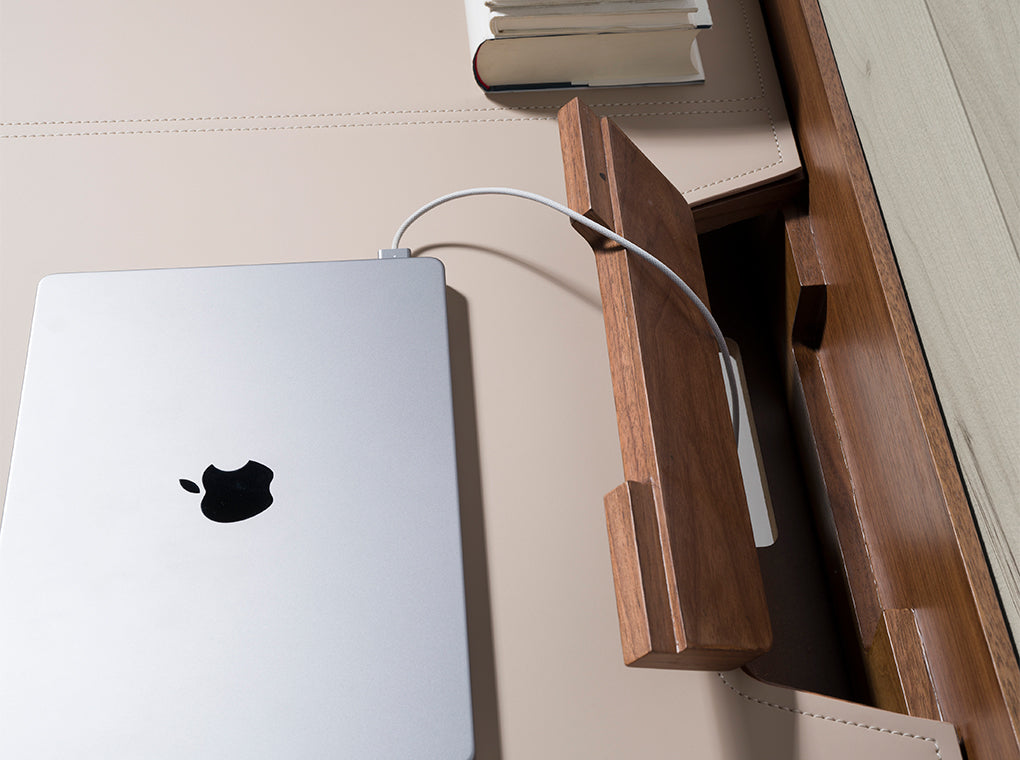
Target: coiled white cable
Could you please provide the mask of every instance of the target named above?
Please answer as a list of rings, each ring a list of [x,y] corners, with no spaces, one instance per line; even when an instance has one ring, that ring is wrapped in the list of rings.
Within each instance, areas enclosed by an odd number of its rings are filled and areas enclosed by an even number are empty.
[[[722,332],[708,308],[687,284],[665,264],[645,250],[606,227],[591,220],[566,206],[539,194],[512,188],[498,187],[476,187],[453,192],[435,199],[421,207],[407,218],[399,227],[392,241],[392,248],[397,249],[404,234],[411,224],[426,213],[438,206],[463,197],[483,195],[507,195],[534,201],[560,212],[578,223],[588,227],[643,259],[667,276],[695,306],[704,318],[711,330],[721,353],[731,397],[731,417],[735,439],[739,438],[739,391],[732,365],[732,360]]]

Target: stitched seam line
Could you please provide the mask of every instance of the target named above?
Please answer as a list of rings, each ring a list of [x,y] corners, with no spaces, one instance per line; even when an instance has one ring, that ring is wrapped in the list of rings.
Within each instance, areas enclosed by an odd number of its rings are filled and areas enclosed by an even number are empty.
[[[262,127],[221,127],[110,131],[96,132],[43,133],[33,136],[57,136],[97,134],[137,134],[218,131],[245,131],[343,127],[361,127],[473,123],[520,121],[553,120],[553,115],[538,116],[462,119],[428,119],[412,121],[314,125],[278,125]],[[21,126],[70,126],[83,125],[149,123],[157,124],[182,122],[291,119],[334,118],[368,115],[392,115],[426,113],[443,113],[443,111],[394,111],[390,112],[355,112],[344,114],[319,114],[280,116],[185,117],[148,119],[3,123],[0,127]],[[665,117],[719,114],[766,112],[775,135],[775,126],[769,108],[744,108],[740,109],[720,109],[632,112],[614,112],[609,115],[616,117]],[[450,109],[454,113],[472,113]],[[503,112],[506,109],[482,109]],[[10,137],[19,137],[23,135],[0,135]],[[660,105],[656,104],[635,104],[640,105]]]
[[[897,736],[904,738],[922,741],[932,744],[938,760],[942,760],[943,756],[938,741],[934,738],[882,727],[857,722],[826,715],[811,713],[794,708],[769,702],[749,695],[741,691],[726,679],[723,672],[716,673],[728,688],[745,700],[808,718],[822,720],[865,730]]]
[[[500,107],[491,108],[403,109],[338,112],[278,114],[248,114],[112,119],[0,122],[0,127],[116,125],[121,124],[159,124],[224,121],[292,120],[299,119],[336,119],[379,116],[462,114],[504,113],[509,109]],[[603,103],[592,106],[597,110],[620,108],[743,103],[760,100],[758,96],[749,97],[718,99],[647,101]],[[648,114],[665,116],[689,113],[715,113],[744,112],[724,109],[719,111],[674,111]],[[515,107],[524,111],[555,111],[558,107],[534,105]],[[451,123],[439,120],[424,120],[417,123]],[[628,115],[613,112],[610,116]]]
[[[12,139],[58,137],[84,137],[116,135],[179,134],[282,131],[293,130],[363,128],[408,126],[419,126],[457,124],[533,121],[546,121],[549,117],[536,116],[489,119],[430,120],[398,122],[364,123],[285,125],[240,127],[212,127],[124,130],[110,130],[87,132],[44,133],[17,135],[0,135],[0,138]]]
[[[774,120],[770,110],[766,108],[766,114],[769,120],[775,146],[778,156],[778,160],[758,168],[750,170],[722,179],[717,180],[689,189],[683,192],[690,193],[756,173],[760,172],[779,165],[783,163],[785,159],[783,155]],[[751,110],[760,110],[758,109],[748,109]]]
[[[740,6],[749,45],[751,49],[759,85],[761,98],[766,96],[766,90],[762,74],[757,50],[754,44],[754,39],[751,31],[749,18],[747,14],[744,0],[741,0]]]
[[[533,121],[548,121],[552,116],[529,116],[521,117],[432,120],[354,124],[336,124],[284,125],[241,127],[204,127],[164,129],[108,130],[85,132],[67,132],[0,135],[0,139],[22,139],[88,137],[132,135],[261,132],[296,130],[444,125],[449,124],[475,124]],[[764,111],[769,121],[778,160],[762,166],[685,190],[687,194],[767,170],[783,163],[784,158],[774,121],[770,109],[748,108],[744,109],[720,109],[680,111],[668,113],[648,112],[614,113],[614,117],[664,117],[734,113],[750,113]],[[25,122],[25,126],[145,123],[153,123],[146,120],[138,119],[121,121]],[[422,111],[409,110],[394,112],[359,112],[364,115],[372,115],[380,113],[399,114],[461,112],[454,109]],[[157,123],[212,121],[215,117],[180,117],[153,121]],[[224,120],[242,120],[268,118],[273,117],[240,116],[230,117]],[[311,115],[305,117],[292,116],[278,118],[316,118]],[[328,118],[330,114],[321,114],[318,118]],[[501,112],[504,109],[486,109]],[[354,112],[346,115],[358,115]]]
[[[494,106],[490,108],[402,108],[374,111],[344,111],[313,113],[251,113],[211,116],[154,116],[150,118],[114,118],[68,119],[49,121],[0,121],[0,129],[4,126],[82,126],[96,124],[172,123],[194,121],[253,121],[277,119],[314,118],[349,118],[361,116],[393,116],[456,113],[484,113],[505,112],[510,109]],[[719,98],[695,100],[656,100],[609,103],[599,103],[591,106],[596,109],[671,106],[741,103],[760,100],[759,96],[742,98]],[[556,111],[558,106],[546,105],[514,106],[521,111]],[[684,111],[667,111],[657,115],[670,116]],[[609,113],[614,116],[621,114]]]
[[[0,127],[49,126],[75,126],[108,124],[163,123],[218,121],[281,120],[324,118],[348,118],[352,117],[460,113],[478,113],[507,110],[500,107],[472,109],[402,109],[367,111],[276,114],[246,114],[139,118],[117,119],[71,120],[8,122],[0,122]],[[528,106],[521,110],[552,110],[552,107]]]
[[[495,106],[486,108],[464,109],[409,109],[293,114],[256,114],[114,119],[34,121],[0,122],[0,128],[38,126],[78,126],[108,124],[163,123],[214,121],[294,119],[321,118],[335,118],[460,113],[479,113],[505,111],[504,107]],[[759,96],[736,98],[618,102],[599,104],[592,106],[597,109],[645,106],[645,107],[734,103],[753,101],[767,96],[759,58],[752,34],[744,0],[739,1],[746,34],[752,54],[760,92]],[[557,106],[524,105],[515,107],[525,111],[555,111]],[[158,132],[152,131],[109,131],[82,134],[89,136],[104,134],[153,134]],[[74,135],[47,135],[0,135],[6,137],[73,136]],[[205,131],[227,131],[225,128]],[[431,123],[453,123],[446,121],[437,121]],[[502,121],[524,120],[507,118]],[[388,124],[380,124],[377,126],[393,126]],[[171,134],[175,130],[166,130]],[[610,114],[615,116],[624,114]]]

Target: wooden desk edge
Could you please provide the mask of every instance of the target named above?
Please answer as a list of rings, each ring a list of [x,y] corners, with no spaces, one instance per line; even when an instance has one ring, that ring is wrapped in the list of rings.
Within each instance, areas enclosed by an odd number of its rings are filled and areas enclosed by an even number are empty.
[[[872,679],[889,677],[873,690],[891,706],[957,723],[971,760],[1020,757],[1020,672],[922,352],[870,178],[816,0],[762,0],[809,182],[808,203],[812,237],[829,290],[827,333],[811,356],[816,361],[839,440],[831,442],[842,456],[860,536],[870,556],[876,614],[866,624],[858,617],[858,634]],[[880,421],[895,429],[910,451],[890,464],[879,460],[890,449],[881,445]],[[882,482],[883,472],[900,463],[910,466],[911,495],[898,499],[894,483]],[[916,659],[918,645],[925,653],[931,683],[898,685],[894,681],[909,676],[908,662]],[[873,365],[865,368],[862,357],[846,360],[855,344],[876,347]],[[920,578],[931,558],[947,578]],[[892,410],[897,419],[880,418]]]

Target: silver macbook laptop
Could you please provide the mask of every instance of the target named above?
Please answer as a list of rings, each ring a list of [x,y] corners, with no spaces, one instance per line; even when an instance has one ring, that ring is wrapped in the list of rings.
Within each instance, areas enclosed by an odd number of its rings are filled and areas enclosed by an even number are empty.
[[[433,258],[56,275],[40,285],[0,543],[0,758],[470,758],[473,745],[443,269]]]

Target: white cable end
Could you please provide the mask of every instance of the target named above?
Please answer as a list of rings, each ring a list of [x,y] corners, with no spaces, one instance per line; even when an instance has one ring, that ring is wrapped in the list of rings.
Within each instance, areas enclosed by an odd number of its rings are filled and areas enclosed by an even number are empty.
[[[380,249],[378,253],[378,259],[390,259],[409,258],[411,255],[411,249],[407,248],[394,248],[390,249]]]

